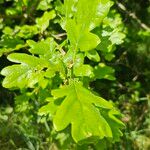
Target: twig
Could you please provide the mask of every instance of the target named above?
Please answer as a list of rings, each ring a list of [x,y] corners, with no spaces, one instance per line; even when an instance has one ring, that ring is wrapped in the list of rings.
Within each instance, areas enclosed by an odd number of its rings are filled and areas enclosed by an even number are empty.
[[[122,10],[125,11],[128,15],[129,16],[138,22],[139,25],[144,29],[150,31],[150,27],[145,24],[137,17],[135,13],[128,11],[126,7],[122,4],[118,2],[116,2],[117,6]]]
[[[63,39],[61,38],[67,35],[66,33],[61,33],[56,35],[52,34],[53,37],[59,40]]]

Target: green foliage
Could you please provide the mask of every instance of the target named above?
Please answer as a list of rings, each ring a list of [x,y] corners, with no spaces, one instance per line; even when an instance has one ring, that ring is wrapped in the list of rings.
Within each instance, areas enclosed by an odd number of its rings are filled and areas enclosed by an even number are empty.
[[[30,55],[24,54],[14,53],[9,55],[8,59],[12,61],[12,62],[21,63],[20,65],[14,65],[7,67],[6,68],[2,70],[1,74],[7,77],[5,79],[3,82],[3,86],[7,88],[18,87],[21,89],[27,86],[28,87],[33,87],[33,85],[40,81],[42,77],[42,70],[43,68],[48,66],[49,65],[48,62],[42,59]]]
[[[26,45],[30,47],[29,52],[38,56],[31,55],[23,53],[11,53],[7,58],[10,62],[18,63],[5,68],[0,72],[5,77],[3,81],[3,86],[6,88],[14,88],[25,89],[29,88],[42,87],[43,89],[47,88],[51,81],[56,77],[56,73],[58,72],[62,82],[58,82],[58,85],[65,84],[61,89],[52,90],[51,93],[54,99],[65,97],[60,106],[55,105],[55,101],[50,102],[48,105],[44,106],[44,109],[41,108],[43,114],[49,112],[49,113],[53,112],[54,117],[53,120],[54,128],[58,131],[64,130],[71,123],[71,131],[73,139],[77,142],[95,137],[96,139],[110,138],[114,141],[118,140],[122,134],[120,128],[124,126],[122,122],[117,119],[116,116],[121,114],[115,109],[111,103],[93,94],[81,84],[85,84],[82,78],[87,77],[91,80],[106,78],[111,80],[115,79],[111,74],[113,73],[113,69],[101,64],[94,69],[90,64],[84,64],[84,60],[86,56],[92,61],[100,62],[100,58],[98,53],[95,49],[101,41],[97,33],[92,33],[91,31],[100,25],[103,19],[107,14],[112,3],[108,0],[101,1],[99,0],[85,2],[85,0],[71,1],[66,0],[62,6],[64,9],[64,14],[61,19],[64,20],[64,28],[67,34],[66,45],[65,54],[61,55],[60,46],[56,43],[55,43],[53,38],[48,38],[39,42],[35,42],[31,40],[26,40]],[[32,26],[25,26],[21,27],[16,35],[18,37],[22,37],[27,39],[33,36],[29,32],[33,34],[42,33],[49,27],[49,21],[55,17],[55,10],[50,11],[45,11],[42,17],[35,19],[36,25]],[[5,34],[14,35],[11,28],[9,32],[5,30]],[[30,29],[27,34],[25,29]],[[75,9],[72,11],[72,6]],[[76,81],[78,77],[78,81]]]
[[[129,27],[123,24],[124,14],[120,15],[116,8],[117,3],[109,0],[95,0],[91,1],[83,0],[35,0],[31,1],[27,0],[18,1],[9,0],[7,1],[0,1],[0,15],[0,53],[0,58],[4,63],[2,61],[1,72],[2,92],[0,92],[0,97],[4,97],[3,92],[4,88],[9,89],[14,98],[11,97],[12,105],[0,107],[0,130],[3,131],[0,135],[0,147],[5,150],[5,145],[9,144],[6,149],[51,149],[86,150],[90,149],[94,150],[105,149],[122,149],[123,145],[127,145],[124,149],[129,149],[142,147],[141,138],[145,141],[147,150],[149,148],[148,141],[148,137],[142,134],[149,129],[149,115],[141,116],[144,125],[139,123],[140,117],[134,113],[134,108],[140,112],[147,110],[149,106],[146,102],[150,99],[143,91],[144,84],[140,84],[141,74],[145,83],[148,83],[149,69],[137,65],[143,57],[149,57],[147,49],[147,55],[142,51],[149,46],[149,30],[145,31],[134,28],[137,33],[135,37]],[[137,57],[141,56],[139,62],[138,58],[133,64],[133,54],[128,52],[129,56],[126,53],[126,49],[134,49],[136,43]],[[125,117],[120,112],[116,107],[120,107]],[[138,107],[140,103],[147,108]],[[131,146],[134,140],[137,146]],[[130,39],[134,44],[129,46]],[[126,130],[123,122],[127,123]],[[5,99],[9,98],[10,94],[8,94]],[[123,127],[126,133],[123,135]],[[126,56],[128,60],[124,60]],[[17,142],[19,138],[21,142]],[[149,59],[146,63],[148,65]],[[10,134],[8,139],[8,133]]]
[[[76,142],[83,140],[92,136],[94,136],[101,139],[105,137],[109,137],[112,138],[117,139],[116,134],[121,134],[121,133],[118,127],[124,126],[123,125],[123,123],[117,119],[114,115],[119,115],[119,112],[115,110],[114,109],[111,103],[107,102],[107,101],[100,97],[96,96],[82,86],[79,82],[75,81],[71,81],[70,85],[68,85],[59,89],[52,90],[52,95],[56,100],[59,98],[66,96],[66,97],[60,105],[59,107],[57,106],[53,106],[55,105],[55,101],[52,103],[51,101],[48,105],[43,107],[47,109],[47,110],[55,107],[56,115],[54,115],[54,127],[55,127],[57,131],[63,130],[65,128],[71,123],[72,128],[71,130],[73,138]],[[110,122],[110,124],[108,123],[106,118],[102,115],[104,111],[108,111],[106,115],[107,115]],[[115,128],[110,125],[114,123],[116,126]],[[44,108],[42,112],[43,114],[45,109]],[[113,127],[116,130],[112,130]]]
[[[54,11],[50,11],[50,12],[45,11],[42,17],[41,18],[37,18],[36,21],[37,26],[40,30],[42,33],[49,25],[49,21],[55,17],[55,12]]]

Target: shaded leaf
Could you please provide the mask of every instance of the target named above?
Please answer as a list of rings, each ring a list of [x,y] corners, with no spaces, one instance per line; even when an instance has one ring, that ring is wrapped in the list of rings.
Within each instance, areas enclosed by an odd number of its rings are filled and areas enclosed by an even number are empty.
[[[55,11],[49,11],[51,12],[45,11],[42,17],[41,18],[37,18],[36,20],[37,26],[41,31],[42,33],[45,29],[46,31],[46,29],[49,25],[49,21],[54,18],[55,18],[56,14],[55,15]]]
[[[93,61],[98,62],[100,61],[100,57],[97,51],[95,50],[90,50],[92,51],[88,51],[86,54],[86,55],[89,59]]]
[[[102,79],[115,80],[115,78],[113,74],[114,74],[114,69],[110,67],[105,65],[104,63],[100,63],[99,65],[94,68],[94,70],[95,78]]]
[[[4,54],[4,53],[8,53],[16,50],[20,50],[19,49],[24,47],[25,45],[23,40],[22,40],[18,37],[5,36],[3,37],[2,38],[0,42],[0,56]]]

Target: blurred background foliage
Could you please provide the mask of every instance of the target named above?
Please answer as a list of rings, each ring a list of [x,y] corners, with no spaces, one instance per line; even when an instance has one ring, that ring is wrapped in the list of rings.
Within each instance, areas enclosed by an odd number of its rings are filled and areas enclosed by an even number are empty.
[[[102,61],[105,56],[105,63],[115,69],[115,76],[116,80],[111,80],[113,78],[111,69],[106,68],[106,72],[108,71],[109,76],[108,77],[110,80],[100,78],[91,84],[91,87],[96,91],[100,93],[104,98],[113,100],[124,115],[123,120],[126,124],[126,128],[120,142],[111,144],[106,143],[107,149],[114,150],[150,150],[150,69],[150,0],[114,0],[114,4],[107,18],[104,19],[102,28],[106,32],[100,33],[102,44],[97,48],[101,50],[100,54]],[[42,89],[29,90],[21,94],[17,89],[15,92],[5,89],[0,84],[0,149],[3,150],[53,150],[73,150],[77,149],[86,150],[99,150],[103,149],[101,143],[80,146],[74,143],[67,131],[68,130],[58,133],[54,131],[50,117],[41,117],[37,113],[44,99],[49,96],[49,92]],[[32,39],[37,41],[45,37],[53,36],[58,42],[63,38],[59,34],[64,32],[59,25],[59,17],[56,17],[53,22],[48,22],[54,17],[52,13],[46,14],[47,11],[54,9],[57,13],[61,13],[61,0],[0,0],[0,63],[0,70],[11,63],[6,59],[7,55],[13,51],[27,52],[26,39]],[[107,48],[105,42],[111,42]],[[111,35],[111,38],[108,40],[106,35]],[[3,77],[0,75],[0,82],[2,82]],[[113,43],[118,44],[115,47]],[[100,49],[108,49],[104,51]]]

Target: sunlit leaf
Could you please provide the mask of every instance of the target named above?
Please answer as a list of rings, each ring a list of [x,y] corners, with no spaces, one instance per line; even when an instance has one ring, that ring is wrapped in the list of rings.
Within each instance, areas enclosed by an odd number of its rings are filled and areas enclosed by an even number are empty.
[[[99,139],[103,139],[104,137],[108,137],[113,138],[113,136],[111,128],[111,121],[117,123],[115,124],[119,124],[121,123],[123,126],[122,122],[120,122],[119,123],[117,118],[111,113],[111,110],[114,109],[111,103],[107,101],[102,98],[95,95],[90,91],[84,88],[80,82],[72,81],[73,82],[69,84],[71,85],[63,86],[62,88],[58,89],[52,91],[52,94],[57,101],[57,98],[61,98],[65,97],[63,101],[57,109],[56,113],[54,116],[54,126],[57,131],[59,131],[65,129],[70,123],[71,125],[71,130],[73,139],[77,142],[93,136],[95,136],[99,138]],[[106,118],[100,113],[106,110],[107,110],[111,115],[109,119],[110,122],[108,123]],[[118,131],[116,132],[120,132],[120,126],[118,126],[116,130]],[[117,110],[116,112],[119,114]]]

